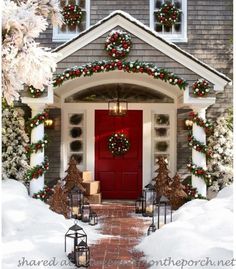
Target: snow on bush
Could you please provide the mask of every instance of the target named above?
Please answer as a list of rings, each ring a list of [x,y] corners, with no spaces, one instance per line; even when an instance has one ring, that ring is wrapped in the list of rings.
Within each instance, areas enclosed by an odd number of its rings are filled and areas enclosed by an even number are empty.
[[[147,257],[147,259],[152,268],[166,268],[170,269],[175,268],[194,269],[207,268],[216,268],[220,269],[224,268],[221,264],[211,265],[211,261],[216,263],[220,260],[231,263],[233,258],[233,186],[229,186],[220,191],[216,198],[209,201],[196,199],[187,203],[174,213],[173,218],[173,222],[164,226],[153,234],[144,238],[142,242],[138,245],[137,249],[143,251]],[[188,262],[183,261],[184,266],[173,264],[182,259]],[[199,263],[193,265],[193,261],[199,261]],[[162,266],[166,258],[166,266]],[[208,266],[203,266],[205,261]],[[225,268],[233,268],[231,265]]]
[[[45,266],[41,265],[32,267],[27,265],[18,267],[19,261],[23,262],[23,257],[29,261],[34,260],[38,261],[43,260],[53,261],[52,260],[54,256],[58,263],[65,261],[69,262],[64,251],[64,236],[68,229],[74,224],[73,220],[67,220],[61,215],[55,213],[49,210],[49,206],[39,200],[34,199],[28,196],[27,190],[23,184],[17,181],[10,179],[2,181],[2,232],[3,236],[2,238],[3,246],[2,250],[3,264],[3,269],[28,268],[75,268],[71,265],[63,266]],[[97,227],[93,227],[79,222],[79,226],[83,227],[88,236],[88,244],[89,244],[105,236],[98,233]]]

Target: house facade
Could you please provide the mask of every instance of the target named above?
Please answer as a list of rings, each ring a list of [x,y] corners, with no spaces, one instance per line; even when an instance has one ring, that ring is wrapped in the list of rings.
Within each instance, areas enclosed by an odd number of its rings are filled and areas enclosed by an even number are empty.
[[[78,4],[83,12],[82,22],[76,27],[63,26],[61,29],[52,27],[42,34],[39,41],[42,45],[53,48],[59,54],[53,89],[48,89],[47,95],[37,99],[26,96],[21,99],[32,108],[33,115],[47,108],[54,123],[54,128],[45,130],[49,137],[50,143],[45,152],[50,161],[50,169],[45,175],[46,182],[53,182],[64,177],[69,160],[72,156],[77,160],[80,171],[91,171],[93,177],[101,182],[101,190],[103,198],[116,199],[134,199],[138,197],[143,187],[151,181],[155,174],[157,157],[163,156],[167,159],[171,177],[177,172],[186,177],[190,174],[186,166],[191,158],[194,164],[207,169],[206,157],[202,153],[188,147],[185,122],[190,111],[194,111],[202,119],[208,118],[215,119],[232,105],[232,89],[231,80],[232,64],[230,54],[232,34],[232,1],[213,1],[203,1],[183,0],[171,1],[181,10],[180,21],[170,27],[166,27],[158,22],[156,14],[164,0],[136,1],[103,1],[99,0],[69,1],[62,0],[61,5]],[[129,53],[125,59],[112,58],[104,48],[107,38],[112,31],[124,32],[130,36],[132,43]],[[115,134],[124,134],[129,144],[127,152],[120,156],[113,155],[109,149],[109,139]],[[115,117],[110,115],[108,109],[109,102],[118,98],[128,103],[128,110],[126,116]],[[196,97],[193,93],[192,85],[199,79],[205,79],[209,84],[212,91],[205,97]],[[200,177],[192,174],[192,183],[202,195],[206,195],[206,182]],[[206,144],[206,134],[203,128],[193,123],[193,135],[202,143]],[[32,156],[31,163],[37,164],[43,161],[44,154]],[[32,135],[33,139],[44,134],[43,127],[38,126]],[[36,192],[40,186],[39,179],[33,188]]]

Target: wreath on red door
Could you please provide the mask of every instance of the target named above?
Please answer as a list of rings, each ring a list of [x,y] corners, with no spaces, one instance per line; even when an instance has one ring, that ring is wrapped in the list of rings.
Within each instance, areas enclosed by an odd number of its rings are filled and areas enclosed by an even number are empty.
[[[130,143],[128,139],[125,134],[121,133],[116,133],[109,137],[108,142],[108,148],[112,155],[116,156],[120,156],[125,154],[130,148]]]

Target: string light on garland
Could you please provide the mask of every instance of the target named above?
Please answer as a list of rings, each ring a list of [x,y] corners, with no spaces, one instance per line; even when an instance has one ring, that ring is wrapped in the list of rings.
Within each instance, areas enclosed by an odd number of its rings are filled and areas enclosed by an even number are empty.
[[[112,155],[116,156],[120,156],[125,154],[130,148],[130,143],[128,139],[125,134],[121,133],[116,133],[109,137],[108,142],[108,148]]]
[[[209,85],[207,81],[203,79],[201,79],[197,80],[192,86],[194,96],[195,95],[199,97],[201,97],[206,96],[209,92],[210,90]]]
[[[204,179],[205,183],[206,183],[208,187],[209,186],[211,185],[211,176],[208,172],[208,171],[192,163],[188,163],[187,166],[187,167],[192,174],[201,178]]]
[[[42,151],[43,149],[47,147],[48,143],[48,137],[46,134],[43,139],[38,141],[37,143],[32,143],[26,147],[27,153],[28,156],[33,153],[37,153],[38,151]]]
[[[110,56],[116,59],[120,59],[126,57],[130,51],[130,50],[132,46],[131,36],[127,33],[123,31],[119,30],[113,30],[108,36],[106,39],[105,46],[105,50],[108,52],[109,56]]]
[[[46,112],[42,112],[44,113],[40,113],[36,115],[31,119],[29,120],[28,125],[29,128],[32,129],[45,122],[46,119],[47,121],[48,117],[48,113]]]
[[[40,191],[34,194],[33,194],[32,198],[37,199],[39,199],[44,202],[47,202],[48,198],[53,194],[53,190],[47,186],[44,186],[43,190]]]
[[[163,25],[170,27],[180,21],[181,10],[176,7],[175,5],[170,2],[166,3],[163,3],[160,8],[156,13],[157,20]]]
[[[64,18],[64,23],[69,26],[78,25],[81,23],[83,17],[83,13],[81,9],[78,5],[67,5],[63,7],[63,9],[62,14]]]
[[[207,199],[207,198],[198,193],[197,188],[195,188],[189,184],[185,184],[187,185],[184,185],[184,191],[186,192],[187,196],[187,201],[190,201],[194,199]]]
[[[49,164],[48,159],[46,156],[44,162],[40,165],[36,165],[36,166],[28,170],[26,176],[26,180],[29,181],[33,179],[36,179],[43,175],[49,168]]]
[[[44,87],[43,89],[37,89],[32,86],[29,86],[28,89],[28,91],[31,96],[31,97],[36,98],[38,98],[42,96],[45,91]]]
[[[213,129],[213,123],[211,121],[205,120],[199,117],[198,118],[198,113],[192,112],[190,112],[189,115],[190,120],[194,121],[192,122],[199,126],[203,128],[206,134],[208,134],[208,135],[212,133]]]
[[[53,81],[53,86],[56,87],[62,85],[65,81],[83,76],[91,76],[96,73],[102,73],[117,70],[119,70],[130,73],[143,73],[153,77],[155,79],[159,79],[163,81],[168,82],[169,84],[178,86],[182,90],[187,86],[187,82],[175,74],[166,70],[166,69],[156,67],[155,65],[143,62],[138,61],[132,62],[117,60],[112,60],[108,61],[104,60],[102,61],[96,61],[89,64],[83,65],[78,67],[76,66],[65,70],[62,74],[58,74]]]
[[[188,145],[197,151],[202,153],[205,154],[207,159],[211,159],[213,157],[213,153],[207,146],[196,139],[194,137],[191,133],[188,136]]]

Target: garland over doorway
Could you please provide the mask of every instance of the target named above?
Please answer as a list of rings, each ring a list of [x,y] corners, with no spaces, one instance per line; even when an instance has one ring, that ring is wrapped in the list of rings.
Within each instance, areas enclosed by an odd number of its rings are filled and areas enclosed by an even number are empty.
[[[53,81],[53,87],[61,86],[65,81],[83,76],[91,76],[95,73],[102,73],[111,71],[118,70],[130,73],[144,73],[151,76],[155,79],[159,79],[168,83],[175,86],[176,84],[180,90],[184,90],[187,85],[187,81],[173,73],[163,68],[159,68],[152,64],[139,61],[132,62],[128,61],[122,61],[117,59],[115,60],[108,60],[97,61],[87,64],[80,66],[75,66],[71,68],[66,69],[62,74],[58,74]]]

